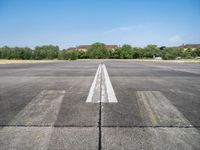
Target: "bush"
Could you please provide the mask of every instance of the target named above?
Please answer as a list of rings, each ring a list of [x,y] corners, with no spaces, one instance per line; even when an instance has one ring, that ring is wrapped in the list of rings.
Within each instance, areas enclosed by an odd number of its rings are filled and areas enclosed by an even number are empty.
[[[176,49],[172,48],[165,48],[162,54],[162,58],[166,60],[173,59],[177,59],[175,58],[180,56],[176,54],[178,53],[177,52]]]
[[[74,60],[78,59],[78,52],[76,51],[70,51],[72,52],[67,52],[67,58],[70,60]]]

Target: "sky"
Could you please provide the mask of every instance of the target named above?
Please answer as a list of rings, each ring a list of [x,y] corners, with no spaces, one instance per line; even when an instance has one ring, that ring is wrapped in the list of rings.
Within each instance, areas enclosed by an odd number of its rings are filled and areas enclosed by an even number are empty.
[[[149,44],[155,44],[159,46],[176,46],[184,43],[187,44],[200,43],[200,0],[0,0],[0,47],[7,45],[12,47],[17,46],[27,46],[32,48],[38,45],[44,45],[51,44],[60,46],[60,48],[66,48],[84,44],[90,44],[96,42],[102,42],[106,44],[115,44],[119,45],[126,44],[143,47]]]

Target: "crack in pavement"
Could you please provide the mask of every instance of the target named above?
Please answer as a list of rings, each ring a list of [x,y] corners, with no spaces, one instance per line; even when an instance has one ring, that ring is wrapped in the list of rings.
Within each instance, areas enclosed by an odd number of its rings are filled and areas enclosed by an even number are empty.
[[[99,144],[98,142],[99,150],[103,149],[102,148],[102,136],[101,123],[102,111],[101,113],[102,109],[101,111],[102,107],[101,109],[102,105],[102,73],[104,72],[101,72],[100,85],[100,95],[99,110],[99,120],[98,124],[99,130]],[[101,64],[101,69],[102,67],[102,62]]]

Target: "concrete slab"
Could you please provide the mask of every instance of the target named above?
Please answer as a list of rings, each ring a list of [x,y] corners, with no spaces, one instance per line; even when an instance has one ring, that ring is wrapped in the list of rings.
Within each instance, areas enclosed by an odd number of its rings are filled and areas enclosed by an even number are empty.
[[[89,128],[82,128],[77,127],[73,128],[60,128],[54,129],[54,133],[53,131],[48,147],[48,150],[62,150],[60,149],[71,150],[73,149],[78,150],[93,150],[98,149],[99,136],[98,135],[98,128],[93,127]]]
[[[88,149],[95,150],[93,149],[98,149],[98,130],[95,128],[64,128],[42,127],[5,127],[0,129],[0,149],[3,150],[13,149],[20,150],[34,149],[41,150],[59,150],[64,149],[68,150],[75,149],[81,149],[85,150]]]
[[[200,148],[200,135],[198,131],[196,129],[192,128],[139,128],[135,127],[137,128],[103,128],[102,131],[102,149],[107,150],[113,150],[111,149],[120,150],[138,150],[136,149],[151,150],[171,149],[182,150],[195,150]]]

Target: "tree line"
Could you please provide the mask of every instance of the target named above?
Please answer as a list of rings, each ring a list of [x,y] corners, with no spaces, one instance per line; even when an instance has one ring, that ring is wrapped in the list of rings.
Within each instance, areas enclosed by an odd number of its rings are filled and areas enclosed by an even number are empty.
[[[49,59],[72,60],[79,59],[142,59],[149,58],[162,57],[162,59],[170,59],[185,58],[187,59],[196,57],[200,57],[200,48],[195,49],[193,50],[189,48],[185,49],[177,47],[171,48],[164,47],[160,48],[155,45],[147,45],[147,46],[143,48],[137,47],[133,47],[127,44],[125,44],[121,47],[114,49],[110,49],[106,48],[106,45],[102,43],[93,43],[90,48],[85,51],[81,51],[75,50],[71,51],[67,50],[60,50],[58,46],[51,45],[37,46],[33,49],[32,49],[28,47],[11,47],[5,46],[0,48],[0,59],[22,59],[27,60],[32,59],[36,60]]]

